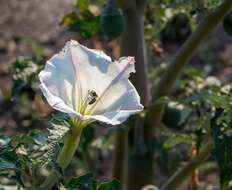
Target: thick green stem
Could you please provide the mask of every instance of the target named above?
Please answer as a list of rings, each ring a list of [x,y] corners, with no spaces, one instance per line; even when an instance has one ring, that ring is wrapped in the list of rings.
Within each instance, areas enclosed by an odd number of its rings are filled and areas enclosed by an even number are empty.
[[[132,75],[131,78],[132,82],[135,86],[139,93],[141,98],[141,102],[145,105],[147,105],[149,98],[149,94],[147,78],[147,74],[145,48],[144,34],[143,17],[144,8],[146,4],[146,0],[141,2],[139,7],[136,0],[118,0],[123,12],[125,23],[125,29],[121,41],[121,56],[134,56],[135,60],[136,74]],[[136,169],[137,167],[136,161],[138,161],[137,156],[139,156],[127,152],[132,152],[133,147],[128,147],[128,136],[127,131],[121,131],[116,134],[114,172],[114,176],[120,180],[123,185],[121,189],[137,190],[133,186],[137,186],[137,189],[141,189],[142,186],[147,183],[148,178],[141,176],[138,180],[137,176],[142,172]],[[128,187],[124,186],[126,181],[128,181]],[[142,130],[141,136],[143,136],[143,126],[141,126]],[[127,160],[136,160],[133,163]],[[136,139],[133,140],[136,141]],[[128,178],[128,180],[125,179]]]
[[[66,168],[70,163],[76,150],[80,140],[81,132],[81,128],[80,126],[76,126],[71,129],[70,130],[65,138],[64,143],[64,145],[61,151],[58,156],[57,161],[57,162],[62,169],[64,171]],[[42,190],[50,190],[54,185],[56,183],[60,176],[60,174],[57,170],[53,169],[40,188]]]
[[[153,96],[153,100],[157,100],[159,98],[163,96],[169,95],[170,92],[175,81],[181,72],[184,67],[193,56],[198,49],[201,44],[205,41],[210,32],[212,32],[225,16],[229,13],[232,8],[232,0],[225,0],[221,5],[203,19],[196,30],[178,51],[173,60],[169,65],[165,73],[162,77],[159,83]],[[155,128],[159,123],[161,115],[162,109],[162,105],[156,105],[151,107],[148,111],[147,121],[148,121],[150,127],[146,133],[153,134]]]
[[[146,106],[149,100],[149,95],[147,75],[147,69],[145,48],[144,31],[144,22],[143,18],[144,10],[146,5],[146,1],[140,1],[133,0],[129,1],[121,1],[122,5],[123,13],[125,21],[125,29],[121,41],[121,52],[122,56],[135,56],[135,61],[136,74],[132,75],[130,79],[135,86],[141,98],[142,104]],[[125,169],[127,166],[127,180],[128,178],[127,190],[140,190],[144,186],[151,183],[153,178],[153,167],[152,163],[153,157],[150,153],[147,147],[150,139],[144,137],[144,127],[146,127],[142,124],[136,128],[130,129],[134,131],[138,130],[138,132],[130,133],[132,136],[133,142],[130,142],[130,146],[128,146],[128,151],[126,152],[127,149],[122,147],[122,143],[117,148],[122,150],[117,152],[124,150],[124,160],[126,156],[128,166],[122,164],[119,170],[125,174]],[[146,151],[144,152],[134,152],[136,144],[138,144],[139,139],[143,139]],[[120,139],[124,142],[128,141],[128,139],[124,139],[128,135],[118,134],[119,135],[118,139]],[[119,160],[121,158],[118,156]],[[132,135],[137,134],[139,135]],[[120,162],[123,163],[123,161]],[[125,181],[125,175],[124,178]]]
[[[127,175],[126,177],[127,171],[127,158],[126,154],[128,150],[127,151],[128,145],[128,132],[125,130],[118,130],[115,136],[115,145],[114,160],[114,164],[113,173],[114,177],[120,181],[120,188],[121,190],[126,189]]]
[[[148,86],[146,56],[145,50],[144,31],[143,16],[143,12],[140,11],[142,10],[128,10],[128,12],[123,12],[124,16],[125,24],[125,30],[122,36],[121,43],[121,55],[124,56],[134,56],[135,58],[135,63],[136,73],[131,75],[130,79],[135,86],[141,98],[141,103],[142,101],[143,105],[147,105],[148,104],[149,96],[149,91]]]
[[[166,183],[161,189],[162,190],[176,190],[183,182],[187,178],[191,175],[198,166],[208,158],[211,152],[213,147],[212,143],[208,143],[202,150],[198,155],[197,155],[182,168],[175,173]]]

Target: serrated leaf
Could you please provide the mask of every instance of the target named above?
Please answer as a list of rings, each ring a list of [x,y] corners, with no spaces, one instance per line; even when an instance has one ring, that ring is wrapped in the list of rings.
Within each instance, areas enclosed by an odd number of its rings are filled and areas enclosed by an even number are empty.
[[[62,125],[52,124],[52,127],[48,129],[49,133],[48,137],[47,138],[47,142],[44,147],[45,152],[42,158],[41,159],[41,166],[45,166],[50,163],[50,162],[54,164],[53,161],[54,160],[56,160],[57,155],[60,149],[60,144],[62,141],[67,132],[69,131],[70,127],[69,125]]]

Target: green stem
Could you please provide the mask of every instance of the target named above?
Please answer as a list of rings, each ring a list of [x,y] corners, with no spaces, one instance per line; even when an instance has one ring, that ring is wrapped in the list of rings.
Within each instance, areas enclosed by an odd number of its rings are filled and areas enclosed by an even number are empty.
[[[128,132],[125,130],[121,129],[115,133],[115,146],[114,159],[114,163],[113,174],[116,179],[120,181],[120,188],[121,190],[126,189],[127,175],[127,155],[128,141],[127,143],[128,136]]]
[[[125,29],[122,36],[121,43],[121,56],[135,56],[135,62],[136,74],[132,75],[130,78],[135,87],[140,95],[142,104],[147,106],[149,97],[149,91],[147,79],[146,52],[145,51],[144,31],[143,20],[143,15],[147,0],[143,0],[139,2],[135,0],[117,0],[122,9],[124,17],[125,25]],[[135,162],[132,163],[128,162],[129,155],[133,155],[131,159],[133,159],[134,155],[130,153],[133,149],[133,141],[130,148],[128,145],[128,131],[121,131],[116,134],[115,149],[114,175],[122,184],[121,189],[131,189],[136,190],[145,185],[150,178],[146,178],[146,176],[141,176],[138,180],[137,175],[141,173],[139,170],[136,170],[137,166],[136,161],[139,160],[135,154]],[[141,130],[143,131],[143,126],[141,126]],[[137,189],[133,188],[137,185]],[[134,136],[134,141],[137,141]],[[142,133],[139,134],[143,136],[143,133]],[[130,130],[135,130],[134,128]],[[133,179],[137,178],[136,180]],[[128,182],[128,184],[125,183]]]
[[[203,162],[208,158],[211,152],[213,147],[212,143],[208,143],[202,150],[198,155],[197,155],[183,167],[175,173],[174,174],[161,189],[162,190],[173,190],[178,189],[178,188],[186,178],[190,176],[193,171]]]
[[[147,67],[146,52],[144,36],[144,10],[146,6],[147,0],[140,0],[142,1],[133,0],[129,1],[125,0],[121,1],[122,7],[125,23],[125,28],[124,32],[122,36],[121,45],[121,52],[122,56],[135,56],[135,62],[136,74],[132,75],[130,78],[135,87],[140,95],[142,104],[146,106],[149,100],[149,92],[147,74]],[[117,148],[122,150],[116,150],[116,152],[124,153],[123,159],[127,158],[128,165],[121,164],[119,171],[121,171],[121,177],[124,173],[124,181],[127,176],[127,190],[139,190],[146,185],[152,183],[153,179],[153,156],[149,150],[149,146],[151,141],[150,137],[144,136],[144,131],[146,127],[142,122],[139,126],[132,128],[129,134],[134,136],[130,139],[133,139],[129,144],[128,148],[125,148],[121,143]],[[118,134],[121,142],[126,142],[128,141],[127,135],[123,134]],[[140,149],[143,145],[144,151],[135,152],[134,150]],[[117,163],[126,163],[121,160]],[[120,154],[116,158],[120,159]]]
[[[132,74],[130,78],[130,79],[135,86],[141,98],[141,100],[142,104],[146,106],[148,104],[149,96],[148,80],[147,73],[147,64],[145,47],[144,32],[144,28],[143,11],[139,10],[133,10],[132,8],[132,10],[124,12],[125,28],[121,41],[121,56],[134,56],[135,58],[135,62],[136,74]]]
[[[231,11],[232,7],[232,0],[224,0],[222,4],[204,18],[196,30],[178,51],[173,60],[169,65],[165,73],[162,77],[159,83],[153,96],[153,100],[157,100],[159,98],[163,96],[169,95],[170,92],[175,81],[181,72],[184,67],[193,56],[196,52],[201,44],[205,41],[207,37],[216,27],[227,14]],[[148,111],[147,120],[149,127],[146,133],[150,134],[154,134],[154,129],[159,123],[161,115],[162,109],[162,105],[156,105],[151,107]]]
[[[58,156],[57,161],[57,162],[62,169],[64,171],[71,161],[79,143],[81,134],[81,130],[82,130],[81,126],[76,126],[71,129],[70,130],[65,138],[64,143],[64,145],[61,151]],[[54,185],[56,183],[60,176],[60,174],[57,170],[53,169],[40,188],[42,190],[50,190]]]

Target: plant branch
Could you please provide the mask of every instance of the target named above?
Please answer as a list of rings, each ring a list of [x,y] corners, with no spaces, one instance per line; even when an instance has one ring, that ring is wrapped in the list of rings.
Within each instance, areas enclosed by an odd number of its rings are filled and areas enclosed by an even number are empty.
[[[198,155],[197,155],[183,167],[174,174],[161,189],[162,190],[173,190],[178,189],[178,188],[186,178],[190,176],[193,171],[203,162],[208,158],[211,152],[213,147],[212,143],[207,143],[204,148],[200,151]]]
[[[136,74],[132,75],[130,79],[134,85],[140,95],[142,104],[147,105],[149,97],[149,92],[148,87],[147,76],[146,59],[145,48],[143,18],[143,9],[146,5],[147,0],[139,2],[144,5],[138,6],[137,4],[137,0],[118,0],[120,6],[123,12],[125,24],[125,28],[122,36],[121,43],[121,56],[135,56],[135,61]],[[128,181],[128,184],[126,188],[122,187],[122,189],[130,189],[137,190],[130,185],[137,186],[137,189],[145,185],[150,178],[144,175],[135,181],[133,180],[141,173],[137,167],[137,163],[128,161],[128,156],[132,150],[133,142],[128,147],[128,136],[127,131],[121,131],[116,134],[114,172],[115,177],[119,179],[123,182]],[[142,131],[145,129],[141,126]],[[128,176],[128,180],[124,179]],[[134,141],[137,141],[134,136]],[[144,135],[141,132],[140,135]],[[130,130],[135,130],[134,128]]]
[[[152,96],[154,101],[161,97],[165,96],[169,94],[175,81],[180,74],[183,68],[194,55],[199,47],[205,40],[211,31],[212,32],[225,16],[229,13],[232,8],[232,0],[224,0],[224,2],[212,12],[207,15],[201,22],[196,30],[189,38],[179,50],[176,54],[173,60],[168,67],[166,71],[161,79],[153,96]],[[150,134],[153,133],[154,135],[154,129],[158,124],[160,120],[162,109],[162,105],[156,105],[150,107],[148,111],[147,120],[149,124],[150,129],[146,132]]]
[[[143,17],[143,13],[139,10],[134,10],[136,11],[129,12],[125,12],[123,11],[125,23],[125,30],[122,36],[121,45],[121,55],[124,56],[134,56],[135,58],[135,62],[136,74],[132,74],[130,78],[132,82],[137,90],[141,98],[141,101],[143,105],[147,105],[149,97],[148,83],[147,74],[147,68],[145,48],[144,34]]]

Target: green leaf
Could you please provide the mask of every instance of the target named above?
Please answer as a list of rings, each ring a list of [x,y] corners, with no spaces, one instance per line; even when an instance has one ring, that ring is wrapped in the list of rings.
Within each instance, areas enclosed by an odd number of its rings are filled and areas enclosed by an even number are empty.
[[[220,173],[221,189],[226,190],[227,190],[231,189],[230,182],[231,184],[232,174],[232,150],[231,152],[232,146],[232,137],[230,133],[229,136],[227,132],[232,130],[232,123],[231,116],[229,121],[223,125],[222,124],[217,122],[223,115],[224,110],[222,109],[217,109],[215,115],[215,116],[211,121],[211,129],[214,142],[214,148],[213,152],[214,156],[215,157],[219,167],[220,171]]]
[[[75,28],[75,25],[77,25],[77,22],[79,18],[78,17],[76,13],[72,12],[64,16],[61,22],[60,23],[61,25],[65,25],[66,26],[71,30],[76,30],[74,29],[78,30],[80,28],[78,27]]]
[[[3,170],[17,170],[18,168],[17,169],[16,163],[8,161],[2,158],[0,158],[0,171]]]
[[[33,144],[37,144],[35,140],[31,137],[27,135],[19,135],[21,136],[16,136],[12,138],[11,142],[14,144],[26,144],[30,145]]]
[[[118,190],[120,186],[119,182],[117,180],[113,179],[113,180],[101,183],[98,187],[97,190]]]
[[[60,23],[60,25],[62,25],[68,27],[69,30],[77,32],[84,38],[89,38],[99,33],[99,16],[94,16],[88,9],[84,11],[83,11],[78,15],[74,12],[70,13],[65,16],[64,17]]]
[[[85,190],[96,190],[97,188],[97,182],[96,180],[91,173],[89,173],[87,174],[76,178],[72,178],[67,184],[66,187],[70,190],[78,189]]]
[[[13,74],[13,80],[12,95],[14,98],[18,98],[22,93],[27,93],[29,97],[33,99],[34,97],[34,92],[38,85],[38,78],[37,76],[39,72],[42,68],[43,66],[41,63],[43,62],[41,58],[32,57],[28,56],[23,56],[25,57],[21,57],[17,58],[15,62],[10,66],[10,70]]]
[[[64,113],[59,113],[52,115],[51,119],[50,117],[48,121],[53,124],[58,125],[62,125],[69,126],[69,124],[70,118],[68,114]]]
[[[47,138],[47,142],[44,146],[45,153],[44,154],[41,159],[41,166],[44,166],[50,163],[54,165],[54,160],[56,160],[57,155],[61,147],[60,144],[63,140],[64,137],[68,131],[69,131],[70,127],[69,125],[62,125],[52,124],[52,126],[49,130],[48,128],[49,134]]]
[[[82,11],[87,10],[89,6],[89,0],[76,0],[75,5],[75,7],[80,9]]]
[[[165,141],[163,145],[166,148],[171,148],[181,143],[193,144],[194,142],[194,138],[195,137],[184,134],[171,134]]]
[[[6,136],[0,135],[0,148],[7,145],[11,140],[10,138]]]

